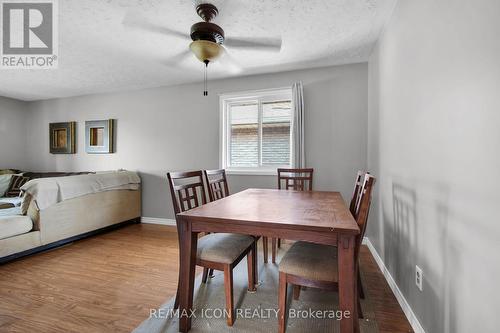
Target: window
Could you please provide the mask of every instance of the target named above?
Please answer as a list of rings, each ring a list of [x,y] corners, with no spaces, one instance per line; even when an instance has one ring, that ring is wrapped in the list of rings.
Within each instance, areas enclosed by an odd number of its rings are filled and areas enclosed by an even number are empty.
[[[222,95],[221,100],[221,162],[223,168],[227,169],[229,173],[256,174],[275,174],[278,167],[290,167],[291,163],[292,129],[292,121],[291,88]]]

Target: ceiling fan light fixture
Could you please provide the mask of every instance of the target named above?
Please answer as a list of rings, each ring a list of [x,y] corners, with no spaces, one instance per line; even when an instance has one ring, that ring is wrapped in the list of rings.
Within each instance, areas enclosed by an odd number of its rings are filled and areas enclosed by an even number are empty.
[[[190,44],[190,48],[193,53],[200,61],[204,63],[211,62],[215,60],[222,55],[224,49],[222,45],[210,41],[202,40],[195,40]]]

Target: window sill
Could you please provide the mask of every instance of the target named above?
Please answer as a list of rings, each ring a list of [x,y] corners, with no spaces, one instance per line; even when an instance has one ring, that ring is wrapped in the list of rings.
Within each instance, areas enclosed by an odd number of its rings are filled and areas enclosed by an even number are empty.
[[[268,170],[262,169],[247,170],[235,169],[226,169],[226,174],[231,175],[251,175],[258,176],[256,175],[269,176],[276,176],[277,174],[277,169]]]

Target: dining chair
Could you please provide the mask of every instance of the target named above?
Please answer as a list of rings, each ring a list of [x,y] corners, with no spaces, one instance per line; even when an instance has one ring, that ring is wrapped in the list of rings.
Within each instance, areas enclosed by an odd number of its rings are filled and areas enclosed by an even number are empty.
[[[284,256],[279,265],[279,294],[278,298],[279,308],[279,332],[284,333],[286,329],[286,307],[287,287],[289,283],[295,286],[304,286],[326,290],[338,291],[338,271],[337,248],[333,246],[324,245],[300,241],[293,244]],[[360,232],[356,239],[354,254],[356,266],[356,274],[359,267],[359,253],[362,241],[365,233],[371,201],[373,186],[375,182],[375,178],[369,174],[365,174],[361,188],[361,194],[358,199],[358,209],[356,212],[356,219]],[[357,304],[359,316],[363,317],[361,309],[359,295],[357,295]],[[299,295],[294,292],[294,299],[297,299]]]
[[[369,172],[358,170],[355,180],[354,185],[353,192],[350,203],[349,208],[352,215],[356,220],[356,215],[358,210],[359,198],[361,191],[365,175],[369,173]],[[360,298],[364,299],[365,295],[364,294],[364,289],[361,281],[360,270],[358,270],[357,277],[358,291]],[[295,298],[298,299],[300,292],[300,286],[294,285],[293,288],[293,293]]]
[[[278,180],[278,189],[294,190],[303,191],[312,191],[313,174],[314,168],[297,168],[291,169],[277,168]],[[272,238],[272,263],[275,263],[276,261],[277,248],[281,247],[281,238]],[[267,239],[263,239],[267,244]]]
[[[214,201],[230,195],[229,191],[227,179],[226,174],[224,169],[219,169],[215,170],[204,170],[204,173],[208,189],[208,192],[210,201]]]
[[[356,218],[357,210],[358,212],[359,196],[360,196],[364,178],[366,174],[369,174],[369,172],[358,170],[355,181],[354,186],[353,192],[349,207],[351,214]],[[364,289],[361,280],[361,274],[359,268],[358,270],[357,277],[358,291],[360,298],[363,299],[365,298]],[[300,293],[300,289],[298,290],[294,285],[294,294],[297,295]]]
[[[200,266],[204,268],[202,282],[206,283],[209,269],[219,270],[224,272],[224,278],[227,318],[227,325],[232,326],[234,322],[233,277],[233,268],[247,255],[248,268],[248,291],[256,291],[254,278],[256,247],[255,239],[251,236],[228,233],[211,233],[198,238],[196,265]],[[192,171],[188,172],[171,172],[167,174],[173,205],[176,216],[180,213],[207,203],[202,171]],[[175,310],[179,305],[179,289],[177,289],[177,293],[174,305]],[[177,227],[179,235],[180,224],[177,220]]]
[[[209,196],[210,201],[218,200],[230,195],[228,183],[225,171],[224,169],[218,169],[216,170],[204,170],[205,179],[207,184]],[[254,264],[256,268],[254,271],[255,275],[253,280],[258,283],[257,254],[254,257],[255,262]],[[267,263],[267,258],[268,252],[267,246],[263,246],[264,258],[264,262]],[[208,276],[213,277],[213,271],[211,269]],[[254,237],[257,242],[260,236],[254,236]]]
[[[357,209],[356,205],[358,204],[358,199],[361,191],[362,183],[364,179],[364,176],[369,172],[358,170],[355,181],[352,195],[349,207],[350,211],[353,216],[355,215]]]

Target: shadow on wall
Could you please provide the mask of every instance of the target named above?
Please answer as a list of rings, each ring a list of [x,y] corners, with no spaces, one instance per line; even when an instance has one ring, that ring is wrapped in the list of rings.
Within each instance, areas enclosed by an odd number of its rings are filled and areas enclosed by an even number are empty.
[[[412,252],[395,251],[391,257],[391,263],[394,268],[393,273],[396,277],[401,277],[407,272],[411,272],[415,270],[414,266],[417,261],[418,245],[418,237],[416,224],[417,222],[417,200],[415,190],[398,183],[392,183],[393,224],[393,229],[390,233],[391,236],[386,244],[386,254],[391,249],[397,248],[404,249],[412,249]],[[405,290],[410,290],[412,279],[404,279],[399,287]]]
[[[436,200],[434,208],[436,212],[436,221],[438,228],[438,238],[440,241],[439,253],[440,265],[442,272],[432,272],[440,275],[435,277],[441,279],[441,285],[434,295],[434,300],[437,302],[441,301],[443,305],[440,307],[438,312],[430,311],[426,308],[425,316],[430,317],[434,316],[432,322],[439,323],[436,329],[442,332],[450,333],[458,331],[457,324],[457,318],[458,314],[457,307],[457,299],[455,293],[459,288],[460,275],[455,273],[461,271],[461,249],[457,247],[458,241],[454,239],[449,226],[449,209],[446,201],[442,201]],[[427,282],[424,287],[432,291],[432,286]],[[444,195],[443,200],[448,199]]]
[[[449,226],[449,187],[444,184],[424,184],[416,181],[414,186],[407,181],[398,180],[392,182],[392,219],[387,209],[388,205],[381,205],[385,208],[383,213],[385,240],[383,245],[385,256],[385,263],[399,288],[424,327],[426,332],[435,332],[452,333],[457,331],[456,325],[458,317],[456,292],[461,284],[461,277],[456,273],[462,271],[460,250]],[[419,290],[415,284],[415,264],[423,269],[423,292]]]

